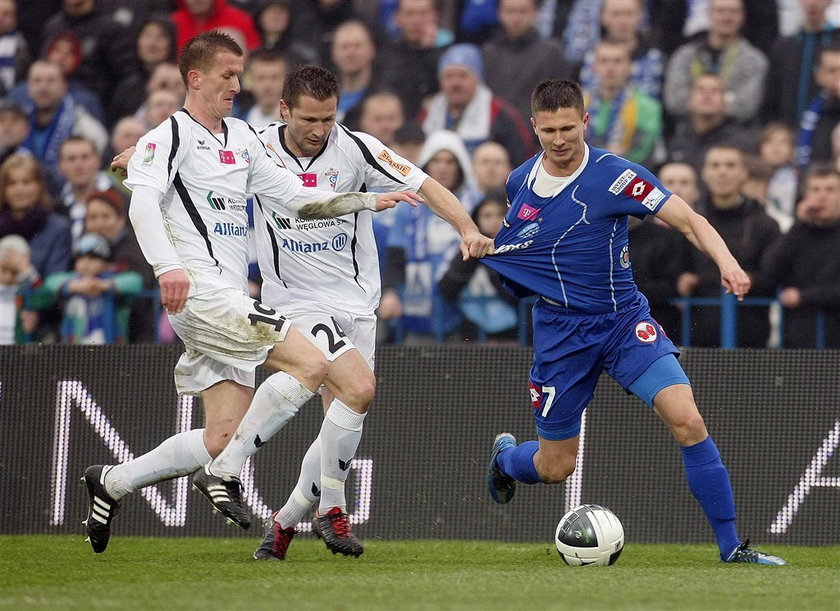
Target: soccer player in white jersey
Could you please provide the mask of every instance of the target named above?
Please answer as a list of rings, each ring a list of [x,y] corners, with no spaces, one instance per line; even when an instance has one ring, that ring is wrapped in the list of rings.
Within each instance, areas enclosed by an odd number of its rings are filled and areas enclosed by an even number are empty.
[[[262,299],[280,308],[296,327],[322,350],[329,364],[323,396],[325,418],[319,435],[304,456],[299,481],[285,505],[273,514],[262,543],[253,556],[258,559],[283,559],[298,523],[321,496],[312,527],[334,553],[357,556],[363,552],[363,546],[353,535],[346,511],[345,482],[362,433],[363,422],[374,395],[375,312],[380,298],[380,273],[371,215],[364,211],[321,221],[307,221],[272,212],[264,195],[257,195],[255,205],[264,215],[255,222],[260,267],[263,280]],[[463,258],[483,256],[493,251],[493,240],[483,237],[456,197],[443,186],[368,134],[350,131],[335,121],[339,94],[336,79],[328,70],[315,66],[303,66],[286,75],[280,108],[283,121],[268,125],[260,135],[273,155],[308,185],[340,192],[368,189],[417,189],[426,203],[460,233]],[[239,474],[246,457],[256,451],[256,446],[231,443],[207,468],[211,473],[231,477]],[[253,415],[250,411],[242,422],[244,427]]]
[[[123,496],[150,484],[195,472],[223,449],[251,403],[253,413],[266,415],[259,430],[249,432],[251,444],[271,437],[321,385],[327,370],[324,356],[276,310],[250,298],[247,293],[247,216],[244,202],[247,192],[272,192],[273,198],[265,203],[276,214],[316,217],[393,207],[398,200],[413,203],[414,193],[344,194],[306,188],[296,176],[271,159],[255,132],[246,123],[228,117],[243,69],[243,50],[227,35],[213,31],[198,35],[183,48],[179,66],[188,91],[184,108],[142,138],[130,162],[127,183],[133,189],[130,216],[141,247],[160,283],[161,301],[186,348],[175,369],[176,387],[181,394],[201,394],[207,426],[177,435],[143,456],[116,466],[89,466],[83,478],[90,498],[85,528],[95,553],[105,551],[110,537],[110,525]],[[205,483],[217,499],[238,503],[241,487],[238,478],[206,478]],[[255,368],[264,362],[275,371],[254,393]]]

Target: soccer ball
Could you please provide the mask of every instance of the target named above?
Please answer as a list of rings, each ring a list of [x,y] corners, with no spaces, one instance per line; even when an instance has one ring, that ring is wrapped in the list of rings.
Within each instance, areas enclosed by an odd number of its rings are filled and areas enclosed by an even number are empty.
[[[566,564],[574,566],[606,566],[614,564],[623,550],[625,540],[623,526],[617,517],[607,508],[594,504],[585,504],[568,511],[560,521],[556,529],[555,544],[559,554]]]

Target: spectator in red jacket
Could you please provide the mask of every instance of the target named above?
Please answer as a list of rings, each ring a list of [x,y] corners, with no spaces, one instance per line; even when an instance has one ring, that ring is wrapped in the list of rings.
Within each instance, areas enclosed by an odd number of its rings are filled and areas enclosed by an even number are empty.
[[[180,7],[170,15],[176,28],[176,42],[179,55],[182,47],[192,38],[199,33],[220,28],[237,30],[242,33],[248,50],[253,50],[259,47],[262,42],[251,16],[242,10],[230,6],[226,0],[179,0],[175,3]]]

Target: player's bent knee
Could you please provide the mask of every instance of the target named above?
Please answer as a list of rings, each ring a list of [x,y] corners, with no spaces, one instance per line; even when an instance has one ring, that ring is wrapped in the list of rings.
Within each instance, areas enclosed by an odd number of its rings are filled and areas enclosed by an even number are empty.
[[[368,376],[360,376],[351,383],[342,393],[345,396],[341,399],[349,406],[360,413],[366,412],[375,397],[376,383],[375,378],[372,374]]]
[[[564,482],[575,470],[575,460],[562,460],[550,462],[542,461],[537,458],[535,461],[535,466],[542,482],[548,484],[556,484]]]

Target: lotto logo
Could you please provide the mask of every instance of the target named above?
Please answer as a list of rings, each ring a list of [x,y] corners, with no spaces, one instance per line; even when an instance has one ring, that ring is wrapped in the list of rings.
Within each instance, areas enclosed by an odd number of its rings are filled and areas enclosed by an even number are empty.
[[[657,337],[657,331],[651,322],[644,321],[637,324],[635,328],[635,335],[638,340],[643,343],[651,343],[656,341]]]
[[[624,192],[628,196],[640,202],[643,202],[648,193],[653,189],[652,185],[640,178],[637,178],[628,185]]]

